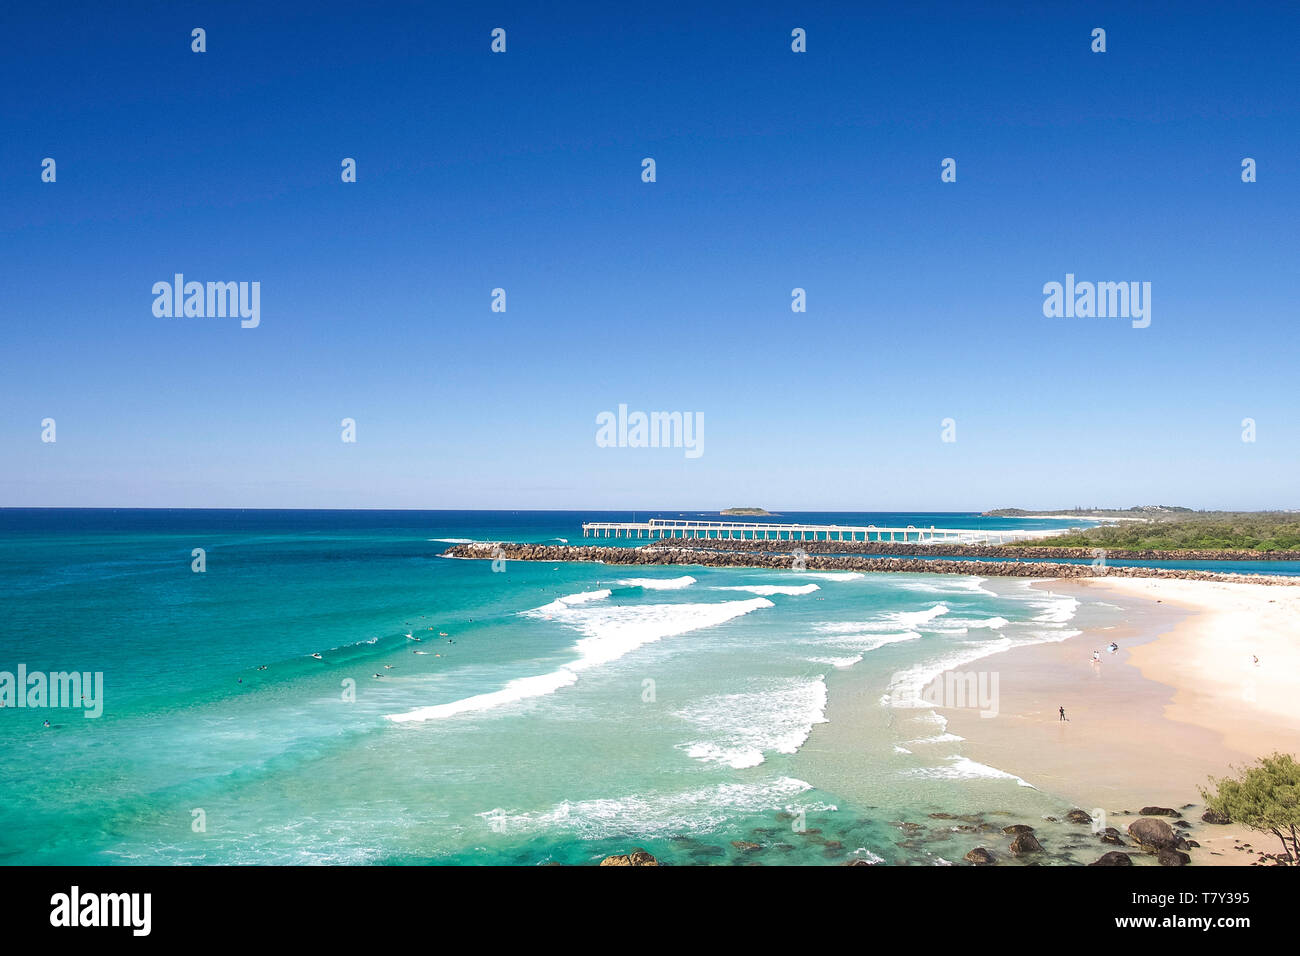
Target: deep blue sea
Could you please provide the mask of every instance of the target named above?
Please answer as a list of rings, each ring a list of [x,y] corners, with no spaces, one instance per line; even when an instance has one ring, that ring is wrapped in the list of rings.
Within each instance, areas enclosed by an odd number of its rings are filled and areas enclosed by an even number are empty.
[[[35,510],[0,510],[0,672],[103,674],[100,717],[80,707],[0,707],[0,862],[49,864],[188,863],[580,863],[640,845],[668,863],[719,862],[838,863],[857,858],[894,863],[952,863],[974,842],[900,839],[898,821],[931,812],[1060,813],[1062,801],[992,767],[975,764],[914,690],[934,675],[1025,643],[1062,640],[1076,632],[1079,603],[1015,580],[971,576],[841,574],[682,567],[630,567],[457,560],[439,554],[451,543],[466,540],[581,541],[581,521],[715,516],[673,513]],[[784,520],[976,528],[1054,527],[1066,522],[919,514],[785,515]],[[852,748],[829,746],[828,702],[866,700]]]

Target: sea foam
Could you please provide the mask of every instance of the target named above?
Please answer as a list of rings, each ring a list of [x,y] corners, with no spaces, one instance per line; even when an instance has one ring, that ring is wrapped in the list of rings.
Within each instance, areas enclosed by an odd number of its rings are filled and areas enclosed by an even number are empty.
[[[554,620],[577,630],[582,636],[572,648],[578,653],[576,659],[550,673],[512,680],[498,690],[443,704],[417,708],[406,713],[386,715],[393,722],[416,722],[449,717],[464,713],[487,711],[530,698],[545,696],[576,682],[582,671],[610,663],[645,644],[721,623],[773,604],[764,598],[705,604],[664,604],[613,606],[603,603],[612,593],[607,589],[566,595],[542,607],[520,613],[526,616]]]

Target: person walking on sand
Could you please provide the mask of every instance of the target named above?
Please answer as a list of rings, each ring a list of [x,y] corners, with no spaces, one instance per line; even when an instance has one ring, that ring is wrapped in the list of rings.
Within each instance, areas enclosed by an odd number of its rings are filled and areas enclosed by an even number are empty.
[[[1065,711],[1063,706],[1059,706],[1059,721],[1066,721]]]

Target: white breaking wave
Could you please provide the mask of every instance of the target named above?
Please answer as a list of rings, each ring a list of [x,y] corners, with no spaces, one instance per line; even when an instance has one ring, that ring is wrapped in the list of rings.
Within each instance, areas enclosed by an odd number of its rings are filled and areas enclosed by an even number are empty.
[[[819,645],[858,651],[865,653],[876,650],[889,644],[920,639],[922,634],[913,631],[893,634],[846,634],[820,640],[815,643]]]
[[[806,658],[812,663],[824,664],[839,669],[847,669],[860,662],[864,656],[863,654],[859,654],[849,657],[812,657]]]
[[[952,743],[964,741],[966,739],[956,734],[945,732],[945,733],[930,737],[917,738],[907,742],[912,745],[925,744]]]
[[[638,587],[648,590],[676,590],[685,588],[696,583],[696,578],[687,575],[674,578],[633,578],[621,580],[617,582],[619,586],[628,587]]]
[[[903,771],[904,775],[936,779],[999,779],[1014,780],[1019,786],[1035,789],[1032,785],[1017,776],[960,756],[949,757],[946,766],[918,768]]]
[[[708,738],[681,745],[688,755],[704,762],[720,763],[737,769],[756,766],[764,762],[766,752],[793,754],[806,741],[815,724],[824,723],[827,691],[823,676],[811,679],[794,678],[768,683],[761,690],[710,697],[681,710],[675,714],[695,725]]]
[[[720,586],[714,588],[715,590],[730,591],[744,591],[763,596],[780,595],[799,595],[808,594],[820,589],[819,585],[810,583],[802,586],[762,585]]]
[[[536,609],[533,613],[545,616],[552,616],[556,614],[560,614],[574,606],[608,598],[612,593],[610,589],[602,589],[593,591],[581,592],[563,596],[548,604]]]
[[[670,604],[615,606],[600,603],[612,593],[607,589],[564,596],[542,607],[520,613],[526,616],[556,620],[579,631],[583,636],[576,643],[577,659],[551,673],[512,680],[499,690],[448,703],[418,708],[403,714],[386,715],[393,722],[415,722],[450,717],[461,713],[486,711],[523,700],[547,695],[576,682],[581,672],[616,660],[633,650],[660,639],[715,625],[774,604],[763,598],[707,604]]]
[[[947,578],[923,581],[903,581],[895,582],[895,586],[907,590],[917,591],[929,593],[980,593],[997,597],[996,593],[982,586],[986,579],[978,576],[971,576],[966,578]]]
[[[622,797],[561,802],[547,811],[510,813],[500,810],[482,811],[478,816],[513,833],[560,831],[574,834],[581,839],[597,839],[634,834],[645,837],[712,830],[739,815],[791,808],[789,801],[812,788],[810,784],[794,778],[784,777],[761,784],[724,784],[695,790],[669,793],[633,794]]]
[[[938,624],[927,626],[925,630],[943,634],[964,634],[973,629],[1001,629],[1011,623],[1008,619],[998,616],[991,618],[981,619],[946,618]]]
[[[1060,597],[1055,596],[1047,601],[1033,602],[1037,607],[1044,608],[1043,612],[1036,616],[1034,620],[1039,622],[1062,625],[1072,620],[1081,603],[1076,599],[1068,596]]]
[[[404,714],[387,715],[387,719],[396,723],[441,719],[465,713],[486,711],[518,701],[550,694],[577,681],[577,675],[571,670],[561,669],[551,673],[530,677],[519,678],[509,682],[500,690],[473,696],[446,704],[430,706],[416,709]]]
[[[431,538],[427,541],[434,542],[461,544],[473,543],[473,539],[463,538]]]
[[[813,625],[815,629],[824,633],[842,633],[847,634],[868,632],[904,630],[909,631],[920,629],[934,619],[950,612],[946,604],[939,603],[924,611],[902,611],[888,612],[880,619],[870,621],[848,622],[824,622]]]
[[[800,572],[801,576],[816,578],[821,580],[845,582],[864,578],[865,574],[861,572]]]

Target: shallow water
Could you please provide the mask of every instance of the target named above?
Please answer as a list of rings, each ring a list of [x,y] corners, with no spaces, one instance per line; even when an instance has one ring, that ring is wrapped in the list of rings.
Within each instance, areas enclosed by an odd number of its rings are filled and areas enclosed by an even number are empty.
[[[104,716],[87,720],[79,709],[0,708],[0,859],[12,863],[384,863],[585,862],[641,845],[667,862],[948,863],[980,841],[979,821],[931,820],[928,813],[988,813],[986,828],[1062,812],[1061,800],[969,759],[920,695],[927,680],[946,670],[974,671],[998,649],[1069,636],[1078,602],[1032,590],[1024,580],[559,564],[469,562],[437,556],[451,541],[580,539],[581,514],[560,513],[192,512],[7,512],[0,512],[0,574],[8,612],[0,644],[0,670],[103,672]],[[874,522],[935,523],[929,515],[872,516]],[[206,549],[206,571],[191,571],[193,548]]]

